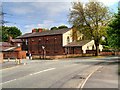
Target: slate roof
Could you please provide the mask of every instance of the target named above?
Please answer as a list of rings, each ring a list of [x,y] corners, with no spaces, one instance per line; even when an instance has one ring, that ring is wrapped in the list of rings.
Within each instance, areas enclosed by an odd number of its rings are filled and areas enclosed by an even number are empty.
[[[53,30],[46,31],[38,32],[31,33],[27,33],[21,36],[17,37],[18,38],[24,38],[35,37],[40,36],[53,35],[62,34],[72,29],[70,28],[64,28],[66,29]]]
[[[0,42],[0,46],[9,47],[13,46],[13,45],[7,42]]]
[[[72,42],[64,46],[65,47],[78,47],[79,45],[79,47],[84,45],[91,41],[92,40],[81,40],[83,41],[73,42]]]
[[[0,42],[0,51],[4,51],[9,50],[12,48],[12,50],[14,46],[7,42]]]
[[[13,39],[10,41],[17,43],[22,43],[22,40],[20,39]]]

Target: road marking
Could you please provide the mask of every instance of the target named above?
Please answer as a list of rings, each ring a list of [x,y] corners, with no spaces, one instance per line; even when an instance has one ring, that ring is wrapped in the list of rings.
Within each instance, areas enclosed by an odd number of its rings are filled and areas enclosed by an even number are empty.
[[[11,82],[16,80],[18,79],[15,79],[11,80],[1,83],[0,84],[3,84]]]
[[[82,89],[88,80],[92,75],[94,73],[100,68],[103,66],[99,66],[99,67],[94,70],[94,71],[90,73],[84,81],[81,81],[83,82],[79,84],[77,88],[81,88]]]
[[[21,66],[22,65],[19,65],[15,66],[2,69],[0,69],[0,71],[2,71],[12,69],[16,68]]]
[[[53,70],[57,68],[51,68],[37,72],[36,72],[37,73],[29,74],[31,76],[31,75],[35,75],[43,72],[46,72],[47,71]],[[17,80],[17,79],[10,80],[5,82],[6,82],[0,83],[0,86],[2,84],[8,83]],[[21,77],[21,78],[26,77],[26,76]],[[20,78],[17,78],[20,79]],[[28,75],[27,75],[28,76]]]
[[[33,75],[37,74],[48,71],[56,69],[57,68],[52,68],[44,70],[31,74],[28,75]]]

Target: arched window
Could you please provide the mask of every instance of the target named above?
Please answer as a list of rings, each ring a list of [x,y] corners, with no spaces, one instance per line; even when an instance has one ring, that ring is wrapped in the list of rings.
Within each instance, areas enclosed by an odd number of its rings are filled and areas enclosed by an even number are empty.
[[[87,46],[87,50],[89,50],[89,46]]]
[[[67,44],[70,43],[70,39],[68,35],[67,40]]]
[[[95,50],[94,44],[92,47],[92,50]]]

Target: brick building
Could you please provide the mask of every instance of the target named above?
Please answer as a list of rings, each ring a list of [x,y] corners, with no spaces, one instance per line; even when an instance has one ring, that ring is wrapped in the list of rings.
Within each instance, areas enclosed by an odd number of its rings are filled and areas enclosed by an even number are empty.
[[[32,54],[32,56],[38,56],[40,57],[47,56],[45,57],[50,56],[57,56],[77,54],[81,54],[86,53],[86,50],[91,50],[95,49],[94,40],[82,40],[82,35],[79,35],[79,37],[77,37],[74,35],[73,34],[73,28],[64,28],[66,29],[54,30],[42,31],[40,28],[37,33],[35,30],[32,30],[32,33],[27,33],[21,36],[17,37],[18,38],[22,40],[23,42],[23,48],[21,49],[25,50],[29,51],[27,52]],[[76,38],[79,39],[79,42],[78,42],[75,40]]]
[[[9,59],[13,58],[15,59],[18,58],[19,59],[26,58],[26,51],[22,51],[21,47],[22,43],[21,39],[12,39],[12,37],[9,37],[9,38],[8,42],[0,42],[0,53],[1,59],[0,63],[4,62],[3,61],[3,59],[6,59],[11,58]]]

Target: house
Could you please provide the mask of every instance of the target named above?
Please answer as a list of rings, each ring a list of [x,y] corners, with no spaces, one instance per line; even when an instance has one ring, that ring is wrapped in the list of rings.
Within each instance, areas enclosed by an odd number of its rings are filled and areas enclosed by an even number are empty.
[[[37,56],[41,58],[48,57],[60,57],[60,56],[62,57],[68,55],[77,55],[75,54],[82,55],[84,53],[91,52],[88,50],[92,50],[90,51],[95,52],[95,47],[94,40],[84,40],[82,39],[83,35],[81,34],[79,37],[74,34],[74,29],[72,28],[64,28],[66,29],[54,30],[42,31],[40,28],[37,33],[33,28],[32,33],[27,33],[21,36],[17,37],[17,39],[21,39],[23,42],[23,49],[26,50],[27,50],[27,52],[32,54],[33,58],[34,56],[38,57]],[[79,40],[79,41],[76,40],[80,39]],[[102,48],[99,49],[102,50]]]
[[[1,58],[0,63],[3,63],[3,59],[11,59],[12,58],[17,59],[18,58],[19,59],[26,58],[26,51],[22,51],[21,46],[22,44],[21,39],[12,39],[10,36],[8,42],[0,42],[0,54]]]

